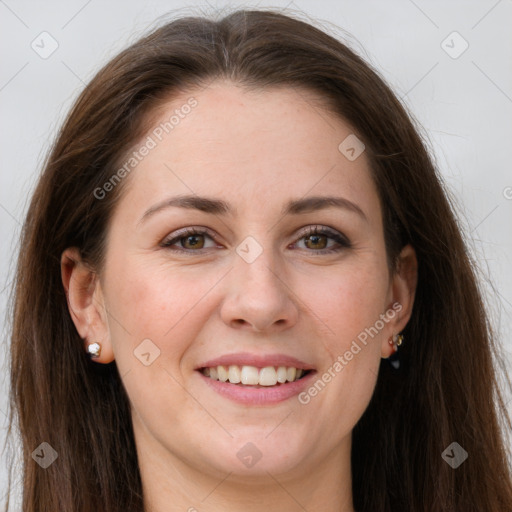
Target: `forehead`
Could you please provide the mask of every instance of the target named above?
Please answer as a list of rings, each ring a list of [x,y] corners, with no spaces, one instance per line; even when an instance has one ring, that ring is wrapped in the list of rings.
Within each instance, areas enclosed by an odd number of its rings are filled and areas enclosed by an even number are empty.
[[[306,90],[283,87],[247,91],[229,82],[218,81],[205,88],[187,91],[162,104],[151,116],[150,129],[130,151],[136,151],[145,145],[151,148],[130,173],[128,192],[132,204],[156,202],[170,195],[183,194],[194,194],[219,197],[232,204],[237,215],[282,209],[283,204],[290,200],[310,195],[342,195],[359,204],[363,210],[370,211],[376,207],[378,200],[365,152],[354,160],[347,158],[343,143],[355,136],[352,127],[342,119],[323,108],[321,98]]]

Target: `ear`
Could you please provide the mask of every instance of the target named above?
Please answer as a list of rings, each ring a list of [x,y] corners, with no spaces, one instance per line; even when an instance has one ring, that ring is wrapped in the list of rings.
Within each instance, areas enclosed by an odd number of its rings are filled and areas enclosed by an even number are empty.
[[[414,248],[408,243],[402,250],[398,258],[397,267],[396,271],[390,281],[390,298],[389,307],[396,312],[395,316],[389,321],[388,327],[393,335],[399,334],[406,326],[411,316],[413,308],[417,284],[417,260]],[[382,357],[386,358],[393,354],[393,347],[388,343],[389,335],[382,341]]]
[[[65,250],[61,256],[61,277],[66,294],[69,311],[72,319],[80,336],[84,341],[84,352],[90,343],[99,343],[101,347],[100,357],[94,358],[94,362],[111,363],[114,359],[108,324],[108,317],[105,306],[100,281],[97,274],[82,259],[79,249],[74,247]]]

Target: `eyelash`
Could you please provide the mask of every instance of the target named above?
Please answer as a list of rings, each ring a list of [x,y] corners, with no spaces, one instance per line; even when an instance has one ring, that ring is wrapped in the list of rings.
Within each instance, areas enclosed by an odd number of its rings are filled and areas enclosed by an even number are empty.
[[[340,245],[336,248],[317,250],[308,250],[316,255],[330,254],[338,252],[344,249],[351,248],[351,244],[347,238],[340,234],[328,228],[316,226],[310,226],[301,235],[297,240],[298,241],[309,236],[316,235],[325,235],[334,240]],[[202,250],[179,249],[171,249],[171,246],[185,238],[196,235],[207,235],[213,240],[214,238],[208,229],[193,227],[191,228],[186,228],[171,239],[164,240],[160,246],[175,253],[187,253],[202,252]]]

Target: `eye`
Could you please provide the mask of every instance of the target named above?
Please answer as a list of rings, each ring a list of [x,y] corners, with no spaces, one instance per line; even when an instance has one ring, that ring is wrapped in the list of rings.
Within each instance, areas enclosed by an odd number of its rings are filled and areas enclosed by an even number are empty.
[[[352,247],[349,240],[342,234],[329,228],[324,228],[317,226],[310,226],[301,232],[301,236],[298,241],[304,240],[307,249],[313,249],[308,252],[320,255],[337,252],[343,249]],[[209,229],[194,227],[190,227],[179,231],[170,238],[162,242],[161,246],[173,252],[183,253],[200,252],[201,249],[205,249],[205,237],[214,241],[214,235]],[[329,238],[337,243],[333,247],[327,248]],[[178,243],[181,247],[176,248],[172,247]]]
[[[210,232],[204,228],[199,228],[193,227],[191,228],[186,228],[177,233],[170,239],[164,241],[161,246],[169,249],[174,252],[198,252],[193,249],[204,249],[204,240],[200,240],[206,237],[212,239],[213,237],[209,234]],[[176,242],[180,242],[181,248],[173,249],[172,246],[176,244]]]
[[[309,226],[306,230],[301,233],[302,235],[299,241],[305,240],[304,241],[305,246],[309,249],[319,249],[321,250],[308,251],[318,255],[327,254],[341,251],[343,249],[350,248],[352,243],[342,234],[329,228],[314,226],[315,227]],[[326,248],[328,244],[328,239],[334,240],[337,244],[334,247]]]

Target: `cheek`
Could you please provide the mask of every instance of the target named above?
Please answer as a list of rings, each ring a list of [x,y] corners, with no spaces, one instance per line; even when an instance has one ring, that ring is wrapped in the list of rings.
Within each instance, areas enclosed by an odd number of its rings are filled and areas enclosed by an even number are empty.
[[[361,416],[368,404],[375,386],[381,358],[381,342],[386,333],[386,324],[381,318],[386,312],[387,275],[380,266],[376,265],[333,275],[327,292],[317,293],[310,304],[316,304],[315,312],[324,322],[323,346],[329,355],[318,377],[325,385],[327,393],[310,388],[312,397],[322,395],[317,405],[322,408],[321,402],[336,411],[343,411],[343,420],[336,415],[336,422],[341,422],[346,429],[352,428],[352,421]],[[318,390],[323,389],[323,384],[318,384]]]
[[[333,357],[339,355],[341,351],[348,350],[348,345],[362,333],[373,326],[379,320],[381,315],[385,313],[387,292],[387,276],[379,266],[370,266],[364,269],[347,269],[342,272],[333,275],[329,282],[329,286],[323,291],[318,293],[312,301],[329,330],[330,347],[329,351]],[[378,327],[382,327],[381,322]]]
[[[210,276],[190,271],[143,263],[125,258],[107,278],[106,287],[109,291],[108,302],[112,313],[108,319],[116,364],[131,402],[144,423],[156,421],[158,417],[170,418],[179,410],[181,414],[196,413],[197,406],[183,390],[187,376],[181,365],[184,356],[199,336],[211,312],[204,309],[207,303],[205,296],[218,280]],[[114,273],[122,270],[122,276]]]
[[[205,322],[204,304],[203,300],[216,281],[213,277],[186,269],[171,268],[167,265],[150,265],[145,262],[125,258],[109,275],[110,280],[106,286],[109,291],[108,303],[112,312],[110,324],[115,356],[118,363],[123,359],[128,366],[134,350],[145,340],[149,339],[156,346],[155,351],[159,352],[159,363],[165,363],[166,368],[174,368],[179,364],[182,354],[193,341]]]

